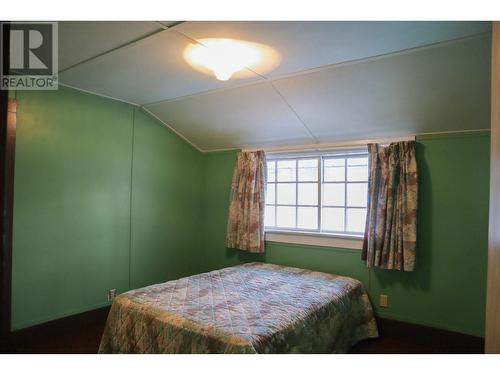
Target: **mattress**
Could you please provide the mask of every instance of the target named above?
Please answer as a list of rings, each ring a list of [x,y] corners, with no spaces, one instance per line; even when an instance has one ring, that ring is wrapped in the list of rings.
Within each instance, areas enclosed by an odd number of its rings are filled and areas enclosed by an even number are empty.
[[[361,282],[352,278],[265,263],[248,263],[133,290],[116,297],[110,310],[99,349],[99,353],[345,353],[357,342],[364,339],[377,337],[378,333],[371,304]]]

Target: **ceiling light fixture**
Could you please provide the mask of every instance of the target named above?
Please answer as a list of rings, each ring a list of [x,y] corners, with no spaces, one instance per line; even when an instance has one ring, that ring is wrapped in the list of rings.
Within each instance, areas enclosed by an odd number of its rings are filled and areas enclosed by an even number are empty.
[[[197,40],[197,44],[191,44],[184,50],[184,57],[188,62],[192,66],[196,69],[206,72],[207,68],[219,80],[224,81],[228,80],[234,75],[241,72],[240,76],[244,77],[260,66],[264,65],[269,65],[269,60],[276,61],[278,55],[269,47],[259,44],[239,40],[222,38],[208,38]],[[243,72],[247,70],[247,74]]]

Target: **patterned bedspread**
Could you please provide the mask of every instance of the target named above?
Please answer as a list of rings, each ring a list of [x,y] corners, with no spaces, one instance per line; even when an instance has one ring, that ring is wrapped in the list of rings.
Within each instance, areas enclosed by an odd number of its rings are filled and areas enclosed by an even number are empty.
[[[359,340],[379,336],[370,302],[362,284],[355,279],[301,269],[262,263],[248,263],[243,265],[227,268],[130,291],[116,297],[112,305],[99,349],[99,353],[345,353]]]

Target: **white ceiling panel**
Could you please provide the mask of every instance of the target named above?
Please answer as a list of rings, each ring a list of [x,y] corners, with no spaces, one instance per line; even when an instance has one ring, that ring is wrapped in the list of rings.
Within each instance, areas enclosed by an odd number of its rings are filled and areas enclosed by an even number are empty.
[[[162,29],[161,25],[155,22],[59,22],[59,69],[62,70],[115,48]]]
[[[490,22],[184,22],[162,32],[159,22],[60,22],[60,66],[70,68],[60,74],[60,81],[69,86],[133,103],[144,105],[162,120],[203,150],[243,147],[252,147],[388,137],[418,133],[480,129],[489,127],[490,73]],[[281,54],[281,63],[271,72],[258,71],[249,77],[221,81],[195,70],[184,61],[183,51],[194,39],[215,37],[234,38],[269,45]],[[161,22],[168,27],[173,22]]]
[[[203,91],[222,88],[260,79],[257,75],[245,79],[224,81],[219,81],[212,76],[203,74],[191,68],[183,59],[183,52],[186,46],[191,43],[189,39],[172,31],[167,30],[118,50],[112,52],[63,72],[59,77],[62,83],[88,91],[138,104],[150,103],[167,99],[180,97]]]
[[[490,36],[480,36],[392,56],[368,61],[343,65],[307,74],[274,81],[275,85],[317,138],[323,141],[350,139],[359,139],[431,132],[483,129],[489,127],[490,105]]]
[[[265,44],[275,49],[281,54],[282,58],[280,65],[270,72],[257,72],[269,77],[275,77],[327,65],[389,53],[402,50],[486,32],[491,29],[491,23],[487,22],[187,22],[177,26],[176,30],[194,39],[223,37],[238,39]]]
[[[207,150],[269,144],[288,144],[309,143],[313,140],[305,128],[269,83],[261,83],[233,89],[223,90],[210,94],[205,94],[146,107],[162,120],[203,150]]]

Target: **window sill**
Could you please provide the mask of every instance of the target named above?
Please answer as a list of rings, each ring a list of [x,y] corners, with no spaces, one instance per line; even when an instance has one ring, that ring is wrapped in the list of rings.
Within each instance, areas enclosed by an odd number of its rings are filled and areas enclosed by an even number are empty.
[[[363,243],[363,237],[361,236],[338,234],[332,234],[312,232],[287,231],[285,230],[266,230],[265,237],[266,241],[289,243],[308,245],[328,247],[343,248],[361,250]]]

